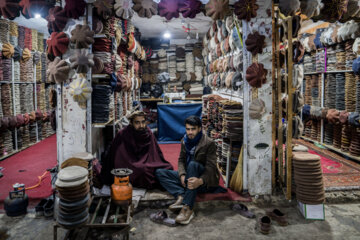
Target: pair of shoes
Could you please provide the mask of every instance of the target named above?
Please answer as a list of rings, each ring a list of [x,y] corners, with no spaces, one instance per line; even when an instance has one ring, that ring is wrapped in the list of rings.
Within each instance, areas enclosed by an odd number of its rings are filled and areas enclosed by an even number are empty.
[[[178,216],[177,216],[175,220],[177,223],[185,225],[190,223],[190,222],[194,217],[195,216],[194,212],[189,206],[185,205],[184,205],[181,210]]]
[[[42,199],[35,207],[35,213],[36,217],[40,217],[43,216],[48,217],[52,217],[54,212],[54,200],[52,199]]]
[[[174,219],[168,217],[167,212],[162,210],[155,213],[152,213],[150,216],[150,220],[157,223],[169,226],[170,227],[175,227],[177,225]]]
[[[182,198],[184,197],[180,195],[176,198],[178,199],[173,204],[169,206],[169,210],[174,211],[176,211],[182,209],[184,205],[182,203],[184,198]]]
[[[265,216],[261,217],[259,221],[259,225],[260,227],[259,231],[264,234],[269,234],[269,233],[271,229],[271,220],[277,221],[280,226],[287,226],[288,224],[285,214],[280,211],[281,210],[275,209],[272,212],[268,211]]]

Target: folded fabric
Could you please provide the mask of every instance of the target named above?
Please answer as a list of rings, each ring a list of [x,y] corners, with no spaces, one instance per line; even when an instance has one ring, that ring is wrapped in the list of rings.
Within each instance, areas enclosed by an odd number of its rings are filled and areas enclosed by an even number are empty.
[[[53,32],[50,37],[46,40],[46,43],[48,47],[48,53],[56,57],[56,56],[60,56],[66,52],[68,48],[69,40],[69,39],[65,33],[63,32]]]
[[[152,0],[133,0],[134,4],[133,9],[138,13],[139,17],[145,18],[150,18],[158,13],[158,6],[156,2]]]
[[[97,14],[103,18],[104,19],[108,19],[112,14],[113,9],[114,5],[114,0],[96,0],[93,4]]]
[[[131,19],[134,13],[134,10],[132,9],[134,5],[132,1],[133,0],[115,0],[115,2],[114,9],[117,16],[122,18],[125,19]]]
[[[70,66],[68,64],[65,60],[62,60],[58,57],[56,57],[53,62],[50,62],[48,66],[47,73],[47,78],[48,78],[50,82],[54,83],[55,82],[59,84],[60,84],[68,79],[69,77]]]
[[[259,8],[260,7],[256,4],[256,0],[238,0],[234,5],[234,12],[238,19],[243,19],[249,21],[250,21],[251,18],[255,18],[257,15],[257,11]]]
[[[184,0],[180,2],[179,7],[179,11],[183,16],[185,18],[195,18],[196,15],[201,12],[201,7],[202,5],[200,1],[196,0]]]
[[[228,14],[229,10],[229,0],[210,0],[205,6],[206,16],[208,16],[212,18],[213,20],[222,19]]]
[[[62,31],[67,23],[68,17],[67,19],[66,12],[62,7],[58,6],[54,7],[49,10],[49,14],[46,18],[47,22],[48,20],[48,25],[47,25],[51,32],[58,32]]]
[[[163,0],[159,3],[158,4],[158,12],[161,17],[165,17],[167,20],[171,20],[173,18],[178,18],[179,16],[179,5],[180,1],[178,0]]]
[[[20,16],[20,10],[19,1],[17,0],[2,0],[0,6],[0,17],[3,16],[4,18],[12,20]]]
[[[71,64],[70,67],[76,70],[77,73],[86,73],[88,72],[90,68],[94,66],[93,56],[95,56],[93,54],[89,53],[88,49],[79,49],[81,50],[76,50],[73,56],[69,57],[71,58],[69,59]]]
[[[83,16],[84,15],[87,4],[86,3],[84,0],[75,0],[77,1],[71,0],[65,0],[65,5],[64,10],[68,18],[79,19],[79,17]]]
[[[76,48],[89,48],[89,46],[95,42],[94,40],[94,36],[95,32],[89,29],[91,28],[87,25],[82,25],[78,24],[71,32],[71,36],[72,35],[70,39],[71,43],[74,43]]]
[[[268,70],[264,69],[264,65],[260,63],[256,63],[256,62],[251,65],[250,65],[246,71],[246,79],[250,85],[250,86],[254,87],[259,88],[263,85],[262,84],[266,83],[266,79],[267,71]]]
[[[254,55],[258,54],[263,52],[263,48],[265,47],[265,36],[260,34],[256,31],[255,33],[249,34],[245,42],[246,46],[246,49]]]

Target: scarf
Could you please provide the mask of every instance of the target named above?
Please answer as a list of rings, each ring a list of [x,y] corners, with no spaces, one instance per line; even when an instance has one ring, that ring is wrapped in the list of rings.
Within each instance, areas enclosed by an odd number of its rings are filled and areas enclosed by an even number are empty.
[[[195,150],[197,145],[202,137],[202,131],[200,131],[195,137],[194,139],[189,139],[186,133],[184,137],[184,141],[186,152],[186,167],[190,162],[190,161],[194,160]]]

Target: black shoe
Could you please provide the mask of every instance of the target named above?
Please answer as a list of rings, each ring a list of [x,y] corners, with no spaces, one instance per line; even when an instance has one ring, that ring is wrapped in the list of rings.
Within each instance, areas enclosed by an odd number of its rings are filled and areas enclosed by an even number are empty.
[[[44,207],[46,204],[48,200],[46,199],[42,199],[35,207],[36,217],[44,216]]]
[[[52,217],[54,213],[54,203],[53,199],[48,199],[44,207],[44,216],[47,217]]]

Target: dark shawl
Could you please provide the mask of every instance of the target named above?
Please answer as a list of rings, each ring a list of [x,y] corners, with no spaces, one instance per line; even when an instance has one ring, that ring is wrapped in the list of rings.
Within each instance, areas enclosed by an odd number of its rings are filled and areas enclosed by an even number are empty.
[[[150,189],[154,188],[158,185],[155,176],[155,170],[159,168],[168,169],[173,169],[170,163],[165,160],[161,150],[151,130],[148,128],[143,132],[139,132],[134,129],[132,125],[129,125],[118,132],[113,142],[108,155],[103,164],[103,170],[102,175],[105,184],[113,184],[113,177],[110,172],[114,168],[128,168],[134,171],[130,176],[130,182],[135,187]]]

